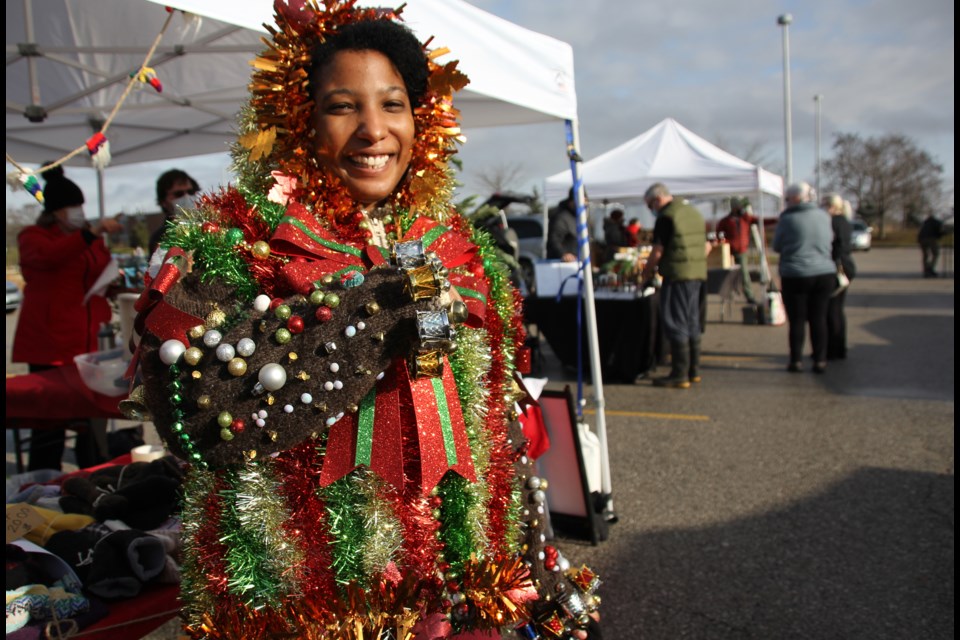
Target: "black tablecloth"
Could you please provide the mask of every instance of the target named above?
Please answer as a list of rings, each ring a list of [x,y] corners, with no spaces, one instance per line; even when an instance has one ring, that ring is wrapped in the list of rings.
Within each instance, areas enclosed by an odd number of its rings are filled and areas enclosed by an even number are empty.
[[[604,381],[632,383],[638,376],[652,370],[658,361],[664,361],[665,340],[661,336],[659,317],[659,293],[647,297],[624,300],[596,299],[595,303],[600,359]],[[564,365],[575,367],[577,363],[576,312],[576,297],[563,297],[558,303],[556,298],[542,298],[530,297],[525,300],[525,319],[536,324],[553,351]],[[586,330],[586,311],[584,308],[582,324],[582,362],[585,372],[590,368]]]

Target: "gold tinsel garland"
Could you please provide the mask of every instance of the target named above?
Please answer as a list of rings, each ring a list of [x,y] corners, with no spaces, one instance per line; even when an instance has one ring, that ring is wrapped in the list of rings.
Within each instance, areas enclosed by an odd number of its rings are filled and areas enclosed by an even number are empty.
[[[253,61],[255,71],[250,85],[251,95],[249,106],[242,114],[240,144],[235,149],[237,168],[243,173],[256,173],[261,181],[265,173],[276,171],[298,180],[294,199],[313,207],[315,215],[334,226],[349,222],[357,206],[340,184],[320,166],[315,155],[314,103],[309,78],[312,50],[327,37],[345,25],[364,20],[399,18],[401,9],[391,11],[355,8],[356,0],[329,0],[322,9],[314,0],[306,0],[304,11],[296,13],[276,11],[276,27],[265,25],[273,38],[263,40],[268,48]],[[427,90],[415,112],[416,133],[411,162],[404,180],[392,196],[391,205],[442,221],[449,217],[452,188],[448,161],[462,138],[458,122],[459,112],[453,105],[452,94],[467,84],[468,78],[457,69],[456,60],[440,66],[435,60],[446,53],[446,48],[429,51],[425,49],[429,70]]]

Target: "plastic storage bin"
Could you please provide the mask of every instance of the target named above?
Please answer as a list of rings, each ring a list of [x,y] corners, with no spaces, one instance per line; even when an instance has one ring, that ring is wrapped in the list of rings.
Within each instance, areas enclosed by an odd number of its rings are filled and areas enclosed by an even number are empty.
[[[128,394],[129,382],[123,378],[129,363],[123,356],[125,351],[120,347],[107,350],[81,354],[74,357],[80,377],[89,389],[100,394],[114,397]]]

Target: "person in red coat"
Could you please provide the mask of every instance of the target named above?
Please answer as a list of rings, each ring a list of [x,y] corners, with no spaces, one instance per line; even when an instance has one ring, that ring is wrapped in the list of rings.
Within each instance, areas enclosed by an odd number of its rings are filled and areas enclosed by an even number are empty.
[[[748,256],[751,239],[750,226],[758,223],[758,219],[750,214],[748,210],[750,203],[748,199],[735,196],[730,199],[731,212],[720,220],[717,226],[718,237],[722,236],[730,246],[731,253],[736,263],[741,266],[742,288],[748,303],[755,305],[757,301],[754,293],[749,271]]]
[[[101,323],[111,321],[111,309],[106,299],[99,295],[85,296],[112,258],[101,236],[120,230],[120,223],[108,218],[91,225],[84,216],[84,195],[76,184],[65,177],[62,168],[55,167],[45,172],[44,208],[34,225],[24,228],[18,236],[20,267],[25,282],[23,302],[14,339],[11,361],[26,363],[33,372],[73,363],[73,356],[98,350],[97,336]],[[60,468],[65,439],[64,425],[47,424],[45,429],[31,428],[29,469]],[[77,441],[78,464],[88,462],[81,457],[89,450],[87,434],[81,434]]]

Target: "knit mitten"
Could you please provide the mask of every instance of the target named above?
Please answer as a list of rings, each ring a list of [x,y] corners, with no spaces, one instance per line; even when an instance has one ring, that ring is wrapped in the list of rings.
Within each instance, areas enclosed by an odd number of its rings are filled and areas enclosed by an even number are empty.
[[[93,559],[85,585],[90,592],[106,599],[127,598],[134,597],[140,593],[143,583],[150,581],[163,571],[166,563],[166,553],[160,540],[143,532],[131,529],[113,532],[100,540],[94,548]]]

